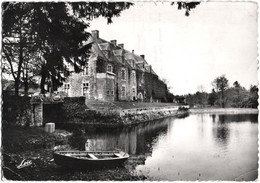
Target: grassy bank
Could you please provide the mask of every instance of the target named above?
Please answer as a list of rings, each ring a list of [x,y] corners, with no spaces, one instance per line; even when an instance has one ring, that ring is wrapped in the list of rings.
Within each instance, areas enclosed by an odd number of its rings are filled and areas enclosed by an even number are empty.
[[[44,132],[43,128],[31,128],[14,127],[10,128],[2,129],[2,143],[3,165],[2,163],[3,171],[3,178],[9,180],[101,180],[105,181],[110,180],[143,180],[144,177],[135,176],[130,173],[134,168],[137,161],[139,161],[140,157],[131,157],[124,166],[113,169],[99,170],[88,170],[82,171],[66,169],[55,164],[52,155],[54,146],[60,145],[68,143],[71,134],[63,130],[57,130],[52,134]],[[17,167],[24,159],[32,161],[32,165],[19,169]]]
[[[258,109],[248,108],[193,108],[189,110],[191,114],[192,113],[209,113],[226,114],[258,114]]]

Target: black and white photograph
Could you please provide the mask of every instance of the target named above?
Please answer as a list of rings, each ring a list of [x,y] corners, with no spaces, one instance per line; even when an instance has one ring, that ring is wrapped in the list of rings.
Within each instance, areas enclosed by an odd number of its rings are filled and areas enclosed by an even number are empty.
[[[157,181],[258,181],[258,175],[258,48],[258,2],[249,1],[127,1],[6,1],[1,3],[1,45],[1,181],[140,181],[144,182]]]

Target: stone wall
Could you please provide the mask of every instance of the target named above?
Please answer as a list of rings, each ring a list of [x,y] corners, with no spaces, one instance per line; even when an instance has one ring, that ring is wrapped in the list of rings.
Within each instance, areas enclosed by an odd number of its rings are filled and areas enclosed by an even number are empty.
[[[162,107],[142,108],[122,110],[93,110],[84,108],[83,99],[80,103],[76,103],[75,104],[76,100],[72,101],[67,100],[63,105],[63,109],[65,114],[66,114],[65,119],[63,123],[64,125],[68,124],[69,125],[74,124],[98,127],[116,127],[135,124],[172,116],[186,115],[189,112],[178,109],[180,108],[176,106]],[[189,106],[183,106],[187,108]]]
[[[88,98],[93,99],[97,97],[96,88],[96,80],[95,75],[96,77],[97,58],[95,55],[91,55],[88,62],[88,74],[86,75],[83,74],[83,72],[77,73],[73,72],[66,80],[61,87],[58,88],[58,91],[65,91],[65,84],[69,84],[70,86],[68,93],[68,96],[71,97],[77,97],[84,96],[83,93],[83,83],[88,83],[88,87],[87,96]],[[73,68],[72,71],[74,70]]]
[[[32,121],[34,122],[33,126],[42,126],[43,124],[43,105],[42,103],[38,103],[36,104],[32,104]]]
[[[158,76],[153,74],[149,73],[146,72],[144,76],[144,86],[146,93],[146,97],[148,100],[152,97],[153,100],[158,101],[166,102],[167,86],[162,81],[158,79]]]
[[[141,93],[143,97],[143,98],[145,101],[147,97],[146,94],[144,82],[144,72],[143,72],[140,70],[136,70],[136,79],[137,93],[137,97],[138,99],[138,94]]]
[[[97,95],[97,99],[100,100],[105,100],[106,96],[106,73],[98,73],[97,76],[96,81]]]
[[[123,121],[125,125],[131,125],[133,124],[145,122],[157,119],[173,116],[177,116],[177,117],[188,114],[188,110],[189,106],[182,106],[181,108],[186,110],[180,110],[180,107],[176,106],[170,106],[168,107],[156,107],[142,108],[132,109],[122,110],[118,111],[119,115]]]
[[[129,98],[129,86],[128,82],[129,84],[128,77],[128,71],[127,67],[126,67],[122,65],[122,66],[117,67],[116,70],[117,79],[118,93],[118,99],[121,100],[129,100],[130,96]],[[122,78],[122,70],[126,71],[125,72],[125,79]],[[125,94],[122,93],[122,87],[125,87]]]

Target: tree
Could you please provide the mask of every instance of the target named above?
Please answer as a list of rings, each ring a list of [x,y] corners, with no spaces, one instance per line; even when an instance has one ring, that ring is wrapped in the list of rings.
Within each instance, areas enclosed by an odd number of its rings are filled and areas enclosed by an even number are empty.
[[[215,79],[214,80],[212,84],[214,88],[215,88],[218,93],[219,91],[221,95],[220,102],[223,109],[225,106],[225,91],[228,87],[228,81],[226,77],[224,76],[226,75],[221,75],[223,76],[220,76]]]
[[[212,89],[212,91],[209,95],[208,100],[208,104],[212,106],[214,106],[217,99],[217,95],[214,89]]]
[[[191,9],[194,9],[198,4],[199,6],[200,2],[172,2],[171,5],[174,5],[176,3],[177,5],[179,10],[184,9],[186,10],[185,13],[186,16],[189,16],[190,14]]]
[[[4,14],[3,15],[3,21],[2,23],[3,27],[2,37],[3,37],[2,41],[3,59],[3,71],[13,76],[15,83],[15,95],[18,95],[21,76],[23,69],[27,69],[27,63],[29,59],[29,55],[34,51],[34,44],[33,40],[34,36],[35,36],[31,30],[32,22],[31,24],[32,15],[32,11],[29,9],[25,10],[26,4],[23,3],[3,3]],[[25,79],[28,73],[24,73]],[[8,7],[7,4],[11,4]]]
[[[165,78],[163,78],[162,81],[166,86],[166,94],[167,102],[173,102],[174,96],[170,91],[171,87],[168,80]]]
[[[232,106],[233,107],[243,107],[243,102],[248,96],[247,97],[248,93],[247,95],[248,91],[245,88],[240,85],[238,81],[236,81],[233,83],[233,87],[229,89],[229,94],[230,92],[229,97],[231,98]]]
[[[255,85],[252,86],[251,84],[249,91],[250,91],[249,106],[247,107],[257,108],[258,106],[258,90],[259,90],[257,86]]]
[[[239,81],[235,81],[233,84],[233,87],[236,88],[240,88],[242,86],[237,82]]]

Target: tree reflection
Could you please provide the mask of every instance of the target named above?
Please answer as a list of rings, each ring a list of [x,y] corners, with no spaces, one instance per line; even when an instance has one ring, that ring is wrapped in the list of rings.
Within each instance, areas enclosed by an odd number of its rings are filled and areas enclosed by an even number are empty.
[[[248,121],[252,123],[257,123],[258,121],[258,114],[226,114],[222,115],[219,115],[219,120],[222,122],[243,122]]]
[[[217,128],[216,134],[217,138],[219,141],[220,142],[224,144],[228,144],[227,143],[229,139],[229,128],[225,125],[219,125]]]
[[[218,120],[216,124],[216,127],[213,128],[213,134],[218,143],[220,143],[222,145],[227,145],[229,138],[230,134],[230,130],[229,129],[228,124],[226,124],[228,117],[227,119],[227,115],[218,115]],[[212,116],[213,122],[216,121],[216,116],[213,117],[213,114]]]
[[[84,133],[84,130],[80,128],[75,128],[72,133],[72,137],[71,135],[70,138],[68,140],[70,146],[74,149],[81,150],[85,150],[85,147],[86,137]]]
[[[225,123],[226,121],[226,116],[228,115],[219,115],[219,122],[221,123]]]

